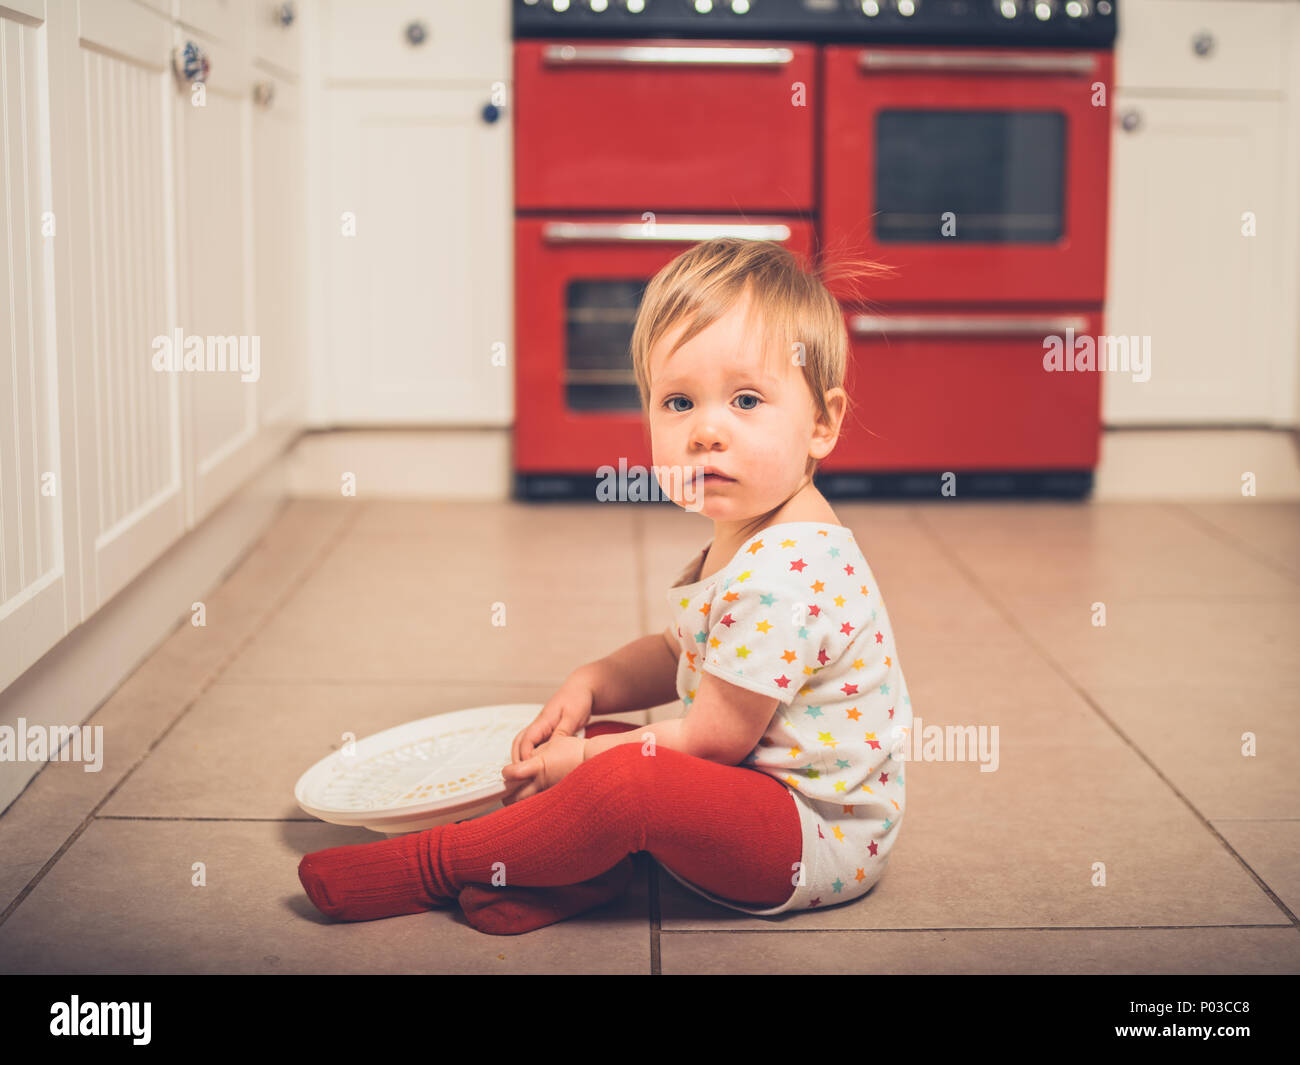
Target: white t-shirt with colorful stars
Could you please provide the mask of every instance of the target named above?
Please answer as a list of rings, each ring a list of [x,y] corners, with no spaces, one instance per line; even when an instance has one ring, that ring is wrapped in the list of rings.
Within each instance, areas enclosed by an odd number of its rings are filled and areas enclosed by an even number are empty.
[[[860,897],[879,880],[897,836],[905,806],[901,752],[913,726],[910,702],[886,608],[873,575],[849,528],[816,521],[774,524],[748,540],[724,568],[706,580],[698,579],[710,542],[681,573],[668,592],[681,648],[676,685],[688,716],[703,670],[736,685],[780,700],[766,731],[742,764],[769,773],[789,786],[799,813],[803,836],[802,869],[790,871],[794,894],[782,905],[764,909],[717,898],[668,869],[684,886],[724,906],[761,916],[832,905]]]

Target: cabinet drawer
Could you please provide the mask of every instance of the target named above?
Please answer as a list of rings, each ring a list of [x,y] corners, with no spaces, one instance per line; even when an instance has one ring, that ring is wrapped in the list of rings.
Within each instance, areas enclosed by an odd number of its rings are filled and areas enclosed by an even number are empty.
[[[302,36],[300,27],[303,15],[312,13],[311,5],[303,0],[251,0],[252,48],[254,58],[266,61],[283,70],[296,74],[301,71],[300,52]]]
[[[1205,0],[1126,0],[1122,8],[1117,46],[1117,86],[1121,89],[1143,88],[1200,91],[1242,90],[1282,92],[1288,20],[1288,4],[1237,0],[1230,4]]]
[[[509,71],[510,33],[507,0],[476,0],[472,5],[456,0],[331,0],[324,6],[323,49],[324,76],[328,79],[371,80],[423,80],[506,79]]]
[[[247,36],[249,0],[179,0],[178,21],[184,26],[207,35],[219,41],[244,49],[247,43]]]

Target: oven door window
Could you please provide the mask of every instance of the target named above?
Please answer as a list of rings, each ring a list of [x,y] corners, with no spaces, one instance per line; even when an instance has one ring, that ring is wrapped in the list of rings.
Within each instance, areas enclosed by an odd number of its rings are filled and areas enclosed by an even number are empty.
[[[876,117],[874,238],[881,243],[936,243],[944,241],[1019,244],[1039,244],[1060,241],[1064,232],[1065,115],[1046,111],[988,111],[884,110]]]
[[[567,406],[573,411],[639,410],[640,400],[631,363],[630,343],[635,319],[648,280],[574,279],[566,287],[565,392]]]

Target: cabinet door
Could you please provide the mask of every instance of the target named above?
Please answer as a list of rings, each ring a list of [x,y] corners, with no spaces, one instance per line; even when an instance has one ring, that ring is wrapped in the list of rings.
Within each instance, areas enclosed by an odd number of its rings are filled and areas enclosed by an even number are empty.
[[[305,178],[298,88],[282,79],[265,76],[259,79],[261,94],[253,113],[253,195],[254,309],[256,334],[260,337],[259,425],[293,429],[305,417],[306,371],[305,261],[302,252],[306,241],[304,195]]]
[[[508,356],[511,339],[512,259],[508,237],[511,216],[508,112],[492,123],[481,116],[490,94],[486,86],[472,89],[398,90],[327,89],[326,110],[332,114],[325,248],[332,262],[328,310],[335,388],[332,414],[337,421],[379,424],[507,425],[512,415],[510,358],[493,359],[496,350]]]
[[[48,120],[39,74],[45,62],[44,4],[28,0],[20,22],[16,11],[0,9],[0,235],[0,300],[0,459],[0,690],[6,686],[66,633],[72,624],[67,608],[69,576],[65,561],[65,499],[69,518],[73,512],[62,462],[57,404],[52,276],[58,227],[53,228]]]
[[[204,370],[180,373],[186,469],[190,471],[189,525],[197,524],[253,473],[257,459],[257,402],[261,365],[260,338],[250,331],[252,286],[246,226],[251,228],[249,159],[251,79],[241,53],[215,40],[186,31],[177,31],[176,44],[194,41],[209,58],[210,69],[201,96],[191,87],[179,89],[175,98],[178,321],[187,345],[198,342],[203,346]]]
[[[81,619],[98,609],[185,532],[179,445],[178,376],[154,370],[154,338],[170,336],[174,321],[170,258],[170,115],[173,105],[170,65],[171,30],[164,16],[131,0],[83,0],[75,5],[51,5],[60,27],[51,44],[51,91],[61,97],[51,111],[61,123],[54,179],[66,192],[67,209],[59,212],[60,242],[71,254],[70,305],[61,310],[59,346],[74,353],[74,366],[60,389],[75,387],[83,590]]]
[[[1281,357],[1282,313],[1294,304],[1279,291],[1286,223],[1280,192],[1284,131],[1281,104],[1262,101],[1142,97],[1116,94],[1106,332],[1112,336],[1150,338],[1149,380],[1132,373],[1108,372],[1102,393],[1105,424],[1270,423],[1273,412],[1272,392]]]

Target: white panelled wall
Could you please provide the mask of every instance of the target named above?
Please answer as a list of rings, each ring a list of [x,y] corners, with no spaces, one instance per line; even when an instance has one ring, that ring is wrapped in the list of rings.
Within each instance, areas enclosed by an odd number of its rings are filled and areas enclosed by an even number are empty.
[[[0,12],[3,53],[3,224],[0,257],[7,295],[0,349],[0,691],[71,631],[93,615],[246,482],[301,431],[306,406],[305,155],[298,85],[301,42],[298,7],[259,0],[5,0]],[[160,337],[174,343],[178,331],[210,351],[235,368],[173,371],[155,364]],[[173,50],[192,42],[208,59],[206,79],[188,83],[173,70]],[[174,605],[173,617],[189,611],[185,601]]]

